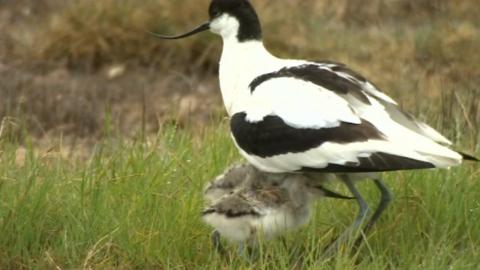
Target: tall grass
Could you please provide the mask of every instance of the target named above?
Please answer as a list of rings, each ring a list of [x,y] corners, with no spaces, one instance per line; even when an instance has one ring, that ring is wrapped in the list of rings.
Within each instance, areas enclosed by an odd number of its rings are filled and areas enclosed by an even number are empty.
[[[66,159],[61,155],[63,144],[51,150],[42,152],[28,145],[24,151],[15,143],[2,141],[0,151],[0,269],[133,269],[250,269],[353,269],[476,269],[480,261],[480,200],[480,172],[478,167],[466,164],[448,171],[434,171],[393,173],[386,176],[386,181],[396,194],[392,205],[368,238],[368,243],[355,253],[342,252],[330,261],[320,260],[323,247],[352,221],[356,208],[355,202],[323,200],[317,204],[314,220],[302,230],[287,234],[287,248],[279,241],[266,242],[261,248],[261,257],[256,261],[250,261],[237,257],[234,245],[227,245],[234,261],[225,260],[216,254],[209,241],[210,229],[201,223],[199,215],[202,208],[202,189],[205,183],[239,158],[223,125],[219,127],[187,131],[165,126],[157,136],[128,142],[114,135],[105,138],[87,160]],[[376,202],[377,195],[374,186],[365,181],[360,187],[372,204]]]

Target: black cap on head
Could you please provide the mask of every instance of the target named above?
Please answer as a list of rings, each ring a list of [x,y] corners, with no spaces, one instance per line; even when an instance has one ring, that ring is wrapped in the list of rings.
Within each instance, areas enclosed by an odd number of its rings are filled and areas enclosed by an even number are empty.
[[[262,37],[261,25],[258,17],[253,7],[248,0],[212,0],[209,9],[210,20],[202,24],[189,32],[183,34],[172,36],[163,35],[148,31],[147,32],[161,39],[179,39],[194,35],[196,34],[210,29],[210,23],[217,18],[225,14],[236,18],[239,22],[239,30],[237,37],[239,41],[260,40]]]
[[[238,34],[238,41],[259,40],[262,38],[262,34],[260,21],[255,10],[251,4],[248,0],[212,0],[209,9],[209,15],[211,21],[220,16],[224,14],[227,14],[234,17],[239,21],[240,25],[239,33]]]

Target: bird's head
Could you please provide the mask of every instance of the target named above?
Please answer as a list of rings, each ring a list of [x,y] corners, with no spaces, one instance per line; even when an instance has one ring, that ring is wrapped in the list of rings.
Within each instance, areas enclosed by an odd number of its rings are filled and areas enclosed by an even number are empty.
[[[209,9],[209,20],[190,31],[183,34],[172,36],[161,35],[156,33],[151,33],[155,36],[162,39],[179,39],[188,37],[207,30],[211,30],[212,32],[221,36],[225,40],[237,39],[236,41],[241,42],[255,40],[260,40],[262,37],[261,25],[258,17],[250,1],[246,0],[212,0]]]

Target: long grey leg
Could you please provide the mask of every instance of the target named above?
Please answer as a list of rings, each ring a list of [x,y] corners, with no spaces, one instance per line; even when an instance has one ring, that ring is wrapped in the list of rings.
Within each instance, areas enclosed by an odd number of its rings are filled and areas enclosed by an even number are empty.
[[[361,227],[364,222],[369,214],[370,210],[368,205],[359,192],[356,188],[352,180],[347,176],[342,176],[342,180],[348,188],[350,192],[354,195],[359,207],[358,213],[352,225],[345,230],[333,243],[328,246],[323,255],[325,257],[329,257],[335,253],[339,249],[341,245],[347,243],[357,236],[361,229]]]
[[[355,230],[358,230],[359,228],[363,223],[370,212],[370,209],[368,205],[359,192],[356,188],[355,185],[352,180],[347,177],[344,177],[343,181],[347,186],[349,190],[355,198],[359,206],[359,211],[355,220],[353,226]]]
[[[379,203],[374,213],[371,217],[367,224],[365,226],[363,230],[364,234],[371,230],[373,226],[387,207],[392,199],[392,195],[390,191],[387,186],[383,183],[381,179],[374,179],[375,184],[379,190],[381,195]],[[361,236],[356,240],[356,245],[357,245],[361,242],[362,238],[362,236]]]

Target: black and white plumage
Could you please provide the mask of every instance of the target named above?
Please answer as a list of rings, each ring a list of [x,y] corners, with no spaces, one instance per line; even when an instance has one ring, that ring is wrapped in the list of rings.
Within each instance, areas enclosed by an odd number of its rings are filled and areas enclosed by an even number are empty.
[[[209,9],[210,20],[191,33],[209,29],[222,37],[224,44],[220,65],[220,84],[224,102],[231,119],[232,136],[243,156],[260,170],[271,172],[312,171],[333,172],[370,172],[433,168],[447,168],[462,163],[462,155],[448,148],[450,141],[426,124],[419,121],[401,110],[395,101],[382,92],[372,83],[343,64],[300,60],[280,59],[269,53],[263,45],[260,22],[250,2],[245,0],[213,0]]]
[[[389,192],[375,173],[385,171],[437,168],[447,168],[458,165],[465,159],[477,160],[450,149],[451,142],[428,125],[403,112],[392,98],[382,92],[371,82],[343,64],[326,61],[316,61],[281,59],[274,56],[264,47],[260,22],[254,9],[249,0],[212,0],[209,10],[210,20],[187,33],[177,36],[154,35],[163,39],[174,39],[183,38],[209,29],[222,37],[223,45],[219,74],[220,86],[225,107],[230,117],[231,135],[241,154],[254,166],[264,172],[277,173],[306,172],[332,172],[337,174],[355,196],[360,210],[352,229],[358,229],[369,211],[368,207],[353,183],[354,178],[373,177],[382,195],[379,205],[366,227],[368,228],[376,221],[390,200]]]
[[[253,164],[265,171],[280,172],[307,170],[334,172],[371,172],[440,167],[444,168],[459,164],[463,156],[442,145],[450,142],[427,125],[419,122],[402,112],[390,98],[383,94],[370,83],[341,65],[329,63],[325,64],[306,62],[289,67],[282,67],[277,71],[264,74],[253,79],[249,87],[251,93],[245,104],[232,114],[231,128],[233,137],[243,155]],[[277,60],[285,65],[289,64],[291,60]]]

